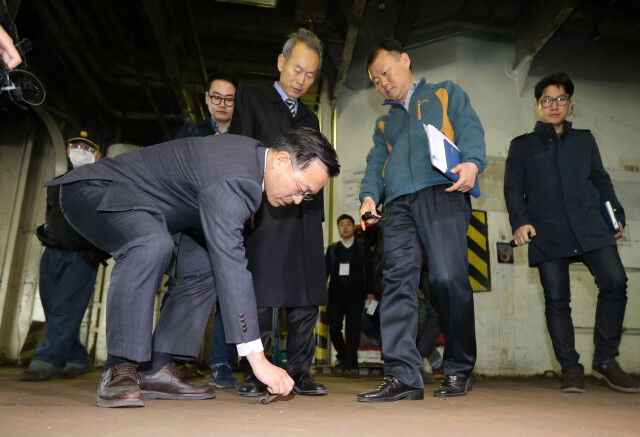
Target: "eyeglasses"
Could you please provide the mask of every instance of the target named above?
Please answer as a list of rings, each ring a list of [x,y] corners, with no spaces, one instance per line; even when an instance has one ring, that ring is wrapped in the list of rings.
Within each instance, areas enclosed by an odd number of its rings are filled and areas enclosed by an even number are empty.
[[[96,149],[81,141],[76,142],[68,143],[68,147],[72,149],[78,149],[86,151],[94,154],[97,153]]]
[[[295,181],[298,192],[292,194],[292,197],[301,197],[303,202],[304,201],[309,201],[313,200],[313,196],[310,194],[303,192],[297,181],[295,170],[293,166],[293,162],[291,160],[291,166],[293,174],[294,181]]]
[[[233,107],[235,103],[235,101],[233,97],[222,97],[218,95],[214,94],[209,96],[211,101],[214,105],[220,105],[223,101],[225,106],[229,107]]]
[[[549,97],[544,97],[539,100],[540,105],[544,108],[546,108],[551,107],[554,101],[556,102],[558,106],[563,106],[567,105],[568,101],[570,100],[570,96],[565,95],[561,95],[561,96],[555,98]]]

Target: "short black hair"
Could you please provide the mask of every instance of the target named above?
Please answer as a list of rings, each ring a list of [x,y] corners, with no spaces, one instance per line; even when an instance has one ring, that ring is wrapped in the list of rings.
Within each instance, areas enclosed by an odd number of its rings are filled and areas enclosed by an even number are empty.
[[[214,80],[223,80],[229,82],[234,86],[236,90],[240,87],[237,78],[233,74],[219,71],[214,71],[208,74],[207,87],[205,91],[209,91]]]
[[[370,66],[374,61],[380,51],[383,50],[393,53],[397,53],[399,55],[405,52],[405,51],[401,43],[395,39],[390,37],[387,37],[372,46],[370,49],[366,59],[366,69],[368,70]]]
[[[542,95],[543,91],[549,86],[555,85],[556,86],[562,86],[566,92],[571,97],[574,91],[574,87],[573,83],[567,74],[563,72],[557,72],[547,76],[543,78],[536,84],[535,89],[535,97],[537,102]]]
[[[355,221],[354,221],[353,217],[347,214],[341,214],[337,219],[336,224],[339,224],[340,222],[341,221],[347,219],[351,221],[353,225],[355,225]]]
[[[333,147],[324,135],[317,130],[307,127],[302,127],[285,131],[275,139],[271,147],[278,151],[286,151],[291,155],[294,166],[304,170],[308,167],[313,160],[317,158],[326,166],[330,177],[337,176],[340,172],[340,166],[337,155]]]

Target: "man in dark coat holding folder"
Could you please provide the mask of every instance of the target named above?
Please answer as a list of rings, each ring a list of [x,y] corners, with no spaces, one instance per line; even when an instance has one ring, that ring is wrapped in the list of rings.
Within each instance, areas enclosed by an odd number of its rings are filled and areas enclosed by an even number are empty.
[[[204,388],[181,379],[172,358],[197,356],[210,309],[218,294],[223,314],[227,341],[237,344],[239,356],[247,356],[256,376],[274,393],[287,394],[293,387],[293,380],[282,370],[266,361],[260,337],[253,285],[244,250],[242,232],[245,221],[258,210],[265,192],[266,201],[277,207],[300,203],[305,196],[317,193],[340,169],[335,152],[324,136],[311,128],[286,131],[267,149],[254,139],[232,135],[180,139],[130,152],[77,169],[46,185],[61,185],[60,205],[69,223],[93,244],[112,255],[115,261],[109,287],[107,314],[107,361],[96,399],[99,407],[142,406],[144,399],[206,399],[215,395],[212,388]],[[173,265],[182,279],[164,304],[152,338],[154,303],[156,291],[165,271],[173,271]],[[206,249],[180,232],[201,228],[206,242]],[[137,368],[137,363],[150,361],[150,368]]]
[[[608,173],[604,169],[597,144],[590,131],[574,129],[566,119],[572,103],[573,83],[565,73],[556,73],[542,79],[535,87],[536,107],[541,120],[536,125],[533,133],[520,136],[512,141],[506,163],[504,186],[504,193],[515,243],[521,245],[533,242],[529,247],[529,264],[538,268],[545,298],[545,316],[555,355],[562,367],[563,377],[562,392],[584,392],[584,370],[575,347],[574,331],[571,317],[569,263],[583,262],[595,278],[599,290],[594,333],[595,349],[593,359],[592,375],[599,379],[603,379],[614,389],[626,392],[639,392],[639,385],[626,374],[615,360],[620,342],[627,297],[627,279],[617,248],[616,239],[621,238],[625,220],[624,210],[617,198]],[[615,215],[613,219],[601,213],[606,202],[610,204]],[[619,230],[613,229],[617,222]]]

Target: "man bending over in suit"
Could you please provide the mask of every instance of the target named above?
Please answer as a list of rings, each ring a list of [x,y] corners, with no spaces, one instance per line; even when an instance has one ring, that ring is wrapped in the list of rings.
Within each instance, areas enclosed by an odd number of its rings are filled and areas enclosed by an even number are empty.
[[[285,132],[267,149],[256,140],[232,135],[180,139],[144,148],[101,160],[86,171],[82,167],[46,185],[61,185],[60,205],[69,223],[93,244],[112,255],[116,262],[110,278],[107,312],[107,360],[96,398],[99,407],[144,406],[144,399],[206,399],[215,397],[214,388],[190,383],[181,378],[172,358],[197,357],[207,318],[217,296],[224,316],[227,341],[237,344],[238,354],[247,358],[256,377],[266,385],[271,393],[289,394],[294,383],[284,370],[270,364],[264,355],[259,330],[254,290],[244,251],[242,232],[244,222],[258,210],[264,192],[270,205],[277,207],[300,203],[307,196],[317,193],[340,170],[335,151],[323,135],[312,129],[298,129]],[[183,278],[165,303],[152,336],[155,293],[165,271]],[[206,249],[181,232],[190,229],[203,229]],[[150,361],[146,370],[139,369],[137,363]]]

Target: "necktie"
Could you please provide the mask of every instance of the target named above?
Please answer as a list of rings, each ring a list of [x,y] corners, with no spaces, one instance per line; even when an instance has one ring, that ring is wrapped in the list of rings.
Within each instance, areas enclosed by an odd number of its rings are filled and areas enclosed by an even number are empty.
[[[293,117],[294,115],[295,117],[295,100],[291,99],[286,99],[285,102],[290,111]]]

